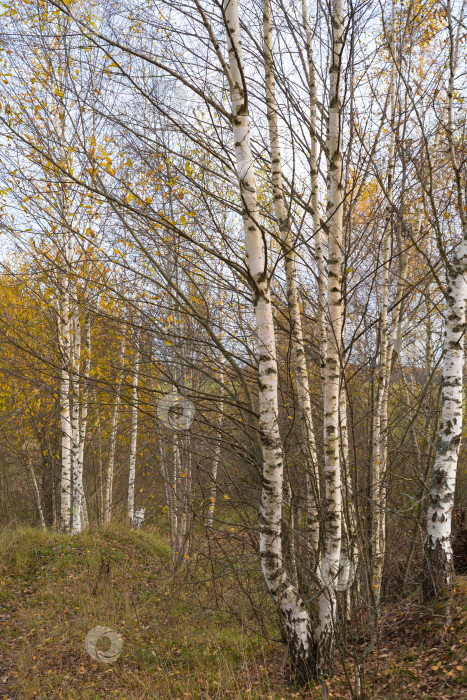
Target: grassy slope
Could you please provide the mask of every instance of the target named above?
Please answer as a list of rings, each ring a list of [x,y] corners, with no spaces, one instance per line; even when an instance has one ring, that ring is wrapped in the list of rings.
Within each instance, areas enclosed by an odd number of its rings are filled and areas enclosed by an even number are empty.
[[[285,697],[269,690],[269,680],[264,670],[263,645],[250,635],[243,634],[238,624],[221,611],[214,613],[203,610],[203,602],[211,604],[209,589],[197,593],[198,606],[192,604],[193,590],[187,582],[173,580],[169,568],[167,547],[154,532],[136,533],[113,529],[71,537],[29,529],[4,532],[0,538],[0,623],[2,631],[0,651],[0,697],[19,698],[176,698],[205,698],[238,697]],[[87,632],[98,624],[109,627],[122,634],[124,645],[120,658],[113,664],[96,663],[85,651],[84,642]]]
[[[319,689],[300,691],[286,686],[281,669],[284,653],[279,646],[272,648],[240,627],[223,612],[208,612],[213,596],[208,587],[194,590],[187,579],[173,581],[168,562],[168,549],[157,532],[145,531],[138,533],[112,529],[71,537],[29,529],[3,532],[0,537],[0,696],[12,700],[27,698],[159,698],[202,699],[221,698],[321,698]],[[467,696],[467,649],[467,584],[461,582],[456,595],[452,628],[439,647],[438,626],[421,617],[416,605],[386,611],[382,641],[368,663],[367,674],[368,698],[426,698],[434,700]],[[84,638],[89,630],[98,625],[110,626],[122,635],[125,643],[120,657],[112,665],[95,662],[84,649]],[[332,698],[348,698],[341,673],[330,684]]]

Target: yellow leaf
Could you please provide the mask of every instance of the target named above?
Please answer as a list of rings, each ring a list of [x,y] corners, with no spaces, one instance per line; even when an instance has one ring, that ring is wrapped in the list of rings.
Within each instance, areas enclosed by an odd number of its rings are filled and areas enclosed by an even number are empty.
[[[224,499],[226,500],[230,500],[230,497],[226,494],[224,494]]]

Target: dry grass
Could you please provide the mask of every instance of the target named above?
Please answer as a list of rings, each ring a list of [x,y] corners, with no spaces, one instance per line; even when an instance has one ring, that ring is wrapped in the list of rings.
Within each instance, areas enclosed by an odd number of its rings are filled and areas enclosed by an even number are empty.
[[[269,645],[245,630],[225,612],[208,610],[213,604],[208,586],[194,592],[188,577],[173,578],[169,566],[168,549],[160,535],[152,530],[139,533],[110,529],[71,537],[34,530],[5,531],[0,539],[0,593],[2,634],[0,672],[0,690],[5,698],[145,698],[275,698],[299,697],[296,692],[283,686],[282,675],[271,677],[269,657],[276,657]],[[120,657],[113,664],[97,663],[85,652],[84,641],[87,631],[98,625],[110,627],[123,635],[124,645]]]
[[[236,619],[218,606],[222,576],[215,577],[215,595],[207,577],[201,586],[196,563],[174,579],[170,570],[168,548],[162,534],[154,529],[136,533],[114,528],[71,537],[29,529],[3,532],[0,536],[0,697],[15,700],[34,698],[96,699],[101,698],[206,700],[226,698],[245,698],[274,700],[296,698],[321,699],[319,686],[300,690],[287,685],[283,646],[267,642],[245,628],[251,621],[247,607],[242,611],[242,597],[238,595]],[[366,697],[391,700],[423,698],[430,700],[467,697],[467,582],[459,579],[453,606],[452,626],[441,639],[438,618],[421,609],[414,598],[384,611],[380,640],[366,666]],[[87,654],[83,642],[89,630],[98,625],[110,627],[122,635],[125,644],[118,659],[112,665],[95,661]],[[350,698],[343,673],[341,669],[329,683],[331,699]],[[234,592],[231,581],[226,582],[226,594],[232,598]],[[245,590],[255,590],[246,580]],[[246,620],[244,629],[238,619]]]

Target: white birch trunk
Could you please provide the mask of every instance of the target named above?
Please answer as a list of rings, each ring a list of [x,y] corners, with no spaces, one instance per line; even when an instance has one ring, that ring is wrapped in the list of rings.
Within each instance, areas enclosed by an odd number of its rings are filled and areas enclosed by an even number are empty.
[[[286,504],[288,507],[288,549],[290,564],[290,577],[294,586],[298,588],[298,573],[296,556],[295,535],[295,527],[294,496],[288,477],[286,483]]]
[[[94,404],[96,414],[98,445],[98,464],[99,468],[98,481],[98,519],[100,523],[104,523],[104,473],[102,453],[102,429],[100,417],[100,413],[97,398],[97,393],[94,386],[93,391]]]
[[[84,489],[84,454],[86,442],[87,425],[89,406],[89,380],[91,365],[91,320],[89,311],[87,311],[85,317],[85,358],[83,382],[83,397],[80,424],[80,443],[78,455],[78,464],[81,477],[80,487],[81,491],[81,507],[83,526],[88,528],[89,522],[89,518],[86,499]]]
[[[82,474],[80,470],[79,458],[80,440],[80,402],[79,381],[81,346],[81,326],[80,322],[78,305],[76,301],[73,316],[73,340],[71,358],[71,393],[72,437],[72,453],[71,457],[73,478],[72,528],[72,534],[76,534],[82,531]]]
[[[28,470],[30,474],[36,505],[40,521],[41,529],[46,530],[46,524],[41,503],[40,492],[35,473],[32,458],[28,449],[27,460],[28,466]]]
[[[121,389],[124,371],[125,343],[125,337],[123,334],[122,339],[120,353],[120,370],[117,380],[116,393],[112,417],[110,438],[109,451],[109,457],[106,478],[104,501],[104,522],[109,524],[112,514],[113,484],[115,463],[119,410],[121,395]]]
[[[59,525],[59,519],[57,509],[57,504],[55,484],[55,480],[52,480],[52,517],[53,527],[54,529],[58,529]]]
[[[172,554],[175,550],[175,544],[176,524],[175,520],[174,497],[172,482],[169,473],[165,457],[161,438],[159,432],[159,453],[161,464],[162,477],[163,477],[166,496],[166,502],[168,519],[171,557],[172,560]]]
[[[135,340],[136,342],[132,388],[131,436],[130,441],[129,473],[128,490],[127,516],[130,527],[133,527],[135,506],[135,489],[136,467],[137,448],[138,426],[138,392],[139,370],[140,359],[139,336]]]
[[[306,40],[308,69],[308,81],[310,105],[310,167],[311,201],[313,213],[313,227],[314,249],[317,267],[318,288],[317,311],[317,318],[320,366],[320,373],[322,384],[324,389],[326,356],[327,348],[326,305],[326,269],[322,238],[319,199],[319,185],[317,123],[317,98],[312,36],[308,20],[308,10],[306,0],[302,0],[302,17]]]
[[[90,315],[88,309],[85,313],[85,354],[82,384],[82,390],[80,393],[80,404],[81,408],[79,420],[79,442],[77,458],[77,464],[79,497],[80,519],[81,528],[89,526],[89,521],[87,507],[84,491],[84,456],[87,428],[87,423],[89,400],[89,381],[91,357],[91,334]]]
[[[181,502],[180,495],[180,480],[181,466],[180,451],[177,432],[173,435],[172,448],[173,465],[172,478],[173,504],[174,548],[171,553],[172,566],[176,565],[180,551],[181,541],[181,510],[180,506]]]
[[[60,528],[65,532],[69,532],[71,524],[72,482],[72,445],[70,401],[70,394],[71,382],[70,374],[72,343],[71,300],[71,290],[72,236],[69,219],[68,184],[66,178],[60,173],[61,203],[61,234],[63,250],[60,256],[63,268],[59,285],[58,316],[59,344],[61,360],[60,399],[61,427],[62,436],[61,443],[61,484],[60,507]],[[66,142],[65,111],[62,97],[58,97],[56,106],[54,107],[53,120],[60,152],[60,159],[62,163],[68,163],[69,155],[65,147]],[[58,18],[58,41],[59,45],[58,54],[59,62],[63,61],[61,42],[61,24]],[[57,86],[63,92],[60,78]]]
[[[219,402],[217,408],[218,413],[217,420],[218,427],[217,436],[213,458],[211,469],[210,490],[208,515],[206,523],[208,527],[213,527],[215,507],[217,495],[217,476],[221,453],[221,429],[223,417],[224,401],[224,373],[222,368],[218,372],[218,377],[220,385],[220,391]]]
[[[285,203],[282,182],[282,171],[275,88],[271,10],[270,0],[263,0],[263,25],[267,116],[269,128],[269,139],[271,154],[271,176],[275,214],[280,232],[285,266],[288,310],[291,329],[291,345],[297,389],[297,397],[305,450],[305,473],[310,477],[305,481],[311,492],[308,496],[308,530],[309,544],[316,560],[318,555],[319,537],[319,519],[318,515],[319,489],[319,476],[309,383],[303,337],[302,323],[298,290],[293,237],[290,228],[290,223]]]
[[[192,465],[192,453],[190,443],[190,435],[186,435],[186,446],[185,455],[186,463],[185,470],[182,474],[182,506],[183,510],[182,513],[181,542],[179,559],[183,562],[186,556],[188,556],[190,551],[192,513],[191,508]]]
[[[453,274],[449,281],[448,292],[448,302],[444,321],[445,337],[444,342],[441,422],[439,429],[436,456],[432,472],[427,519],[427,532],[424,550],[424,570],[423,591],[425,600],[429,600],[451,586],[453,573],[451,541],[452,512],[459,451],[462,433],[463,415],[462,395],[463,379],[463,343],[466,325],[465,321],[467,297],[467,234],[460,246],[458,256],[453,266]]]
[[[259,227],[259,215],[253,159],[250,144],[250,128],[247,97],[244,79],[242,52],[237,0],[223,0],[229,57],[232,119],[238,180],[243,209],[245,244],[248,270],[253,291],[256,325],[259,390],[259,429],[263,456],[262,491],[260,511],[260,561],[266,584],[281,611],[295,675],[307,680],[315,671],[315,652],[310,617],[296,588],[288,577],[284,566],[282,532],[283,451],[278,422],[277,364],[273,315],[262,233]]]
[[[343,383],[340,390],[339,407],[340,441],[340,448],[341,468],[343,487],[343,507],[342,524],[347,556],[354,566],[357,572],[359,561],[359,554],[357,542],[358,531],[357,530],[357,520],[354,499],[354,492],[350,468],[349,459],[348,425],[347,418],[347,400],[345,383]],[[349,622],[351,618],[352,608],[352,585],[345,590],[346,610],[347,621]],[[356,587],[358,591],[358,577],[356,580]]]
[[[327,295],[328,319],[324,398],[324,441],[326,504],[326,514],[325,555],[331,571],[337,572],[341,553],[342,501],[339,435],[339,403],[341,383],[342,317],[342,259],[344,199],[342,169],[342,125],[341,120],[342,98],[342,65],[344,6],[343,0],[332,0],[332,50],[330,70],[329,103],[328,176],[328,274]],[[330,586],[324,585],[319,601],[319,674],[332,673],[333,667],[334,635],[336,606],[335,590]]]
[[[70,401],[70,374],[69,370],[70,364],[71,336],[70,309],[68,289],[69,285],[68,275],[66,276],[61,289],[61,298],[59,304],[59,316],[58,320],[60,352],[61,356],[60,404],[61,424],[61,487],[60,510],[60,527],[65,532],[69,531],[71,523],[72,479],[72,462],[71,458],[72,448]]]
[[[452,515],[457,470],[463,423],[463,349],[466,326],[467,282],[467,219],[465,193],[465,178],[457,161],[453,138],[453,97],[462,19],[459,23],[456,39],[454,38],[450,0],[446,5],[450,43],[450,76],[447,94],[447,113],[446,136],[457,195],[457,202],[463,237],[452,263],[448,265],[448,285],[446,297],[447,306],[444,320],[443,371],[441,421],[438,436],[436,455],[432,471],[427,518],[427,533],[424,548],[423,593],[426,602],[451,588],[453,580],[453,567],[451,541]],[[461,18],[466,6],[463,2]],[[436,144],[435,152],[439,151]]]
[[[373,421],[373,436],[371,474],[371,521],[372,525],[371,540],[372,555],[371,570],[371,584],[377,607],[379,609],[385,551],[386,507],[387,426],[388,414],[390,367],[389,340],[388,336],[390,264],[391,256],[393,191],[395,160],[395,117],[396,103],[395,84],[396,80],[395,49],[396,45],[394,25],[395,15],[395,2],[392,6],[392,25],[393,29],[391,42],[392,60],[390,87],[391,115],[390,120],[390,138],[387,174],[387,203],[383,244],[382,301],[379,341],[380,348],[377,391]]]
[[[92,393],[94,401],[94,405],[96,414],[97,430],[97,450],[99,466],[98,483],[98,520],[102,525],[104,522],[104,461],[102,458],[102,427],[98,401],[97,400],[97,392],[95,387],[93,387]]]
[[[82,492],[81,505],[81,509],[82,525],[85,530],[89,527],[89,516],[86,496],[83,488]]]

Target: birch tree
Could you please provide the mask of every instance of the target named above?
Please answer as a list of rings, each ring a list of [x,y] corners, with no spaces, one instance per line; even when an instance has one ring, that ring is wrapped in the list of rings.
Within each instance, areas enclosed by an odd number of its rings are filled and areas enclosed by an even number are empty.
[[[208,515],[206,523],[208,527],[213,527],[215,508],[217,496],[217,477],[221,454],[222,446],[221,437],[222,424],[224,407],[224,387],[225,375],[222,367],[218,373],[218,378],[220,394],[217,409],[217,420],[218,424],[217,431],[217,437],[214,449],[210,477],[210,487],[209,498]]]
[[[88,523],[88,517],[83,484],[84,454],[86,441],[89,395],[89,379],[91,359],[91,326],[89,309],[85,309],[84,332],[84,363],[82,376],[73,394],[74,410],[77,414],[74,420],[76,424],[74,438],[77,442],[76,455],[74,466],[73,501],[72,534],[78,534]],[[79,358],[79,351],[78,346],[75,350],[76,354],[74,370],[77,377],[81,374]]]
[[[329,75],[328,195],[327,204],[328,251],[327,274],[327,312],[328,316],[324,398],[324,468],[326,493],[325,540],[324,549],[331,571],[337,572],[341,553],[342,517],[342,492],[339,435],[339,406],[342,376],[341,368],[342,348],[342,271],[344,194],[342,160],[342,128],[343,55],[345,10],[343,0],[335,0],[332,4],[332,42]],[[323,673],[332,669],[336,602],[334,589],[324,583],[319,602],[319,669]]]
[[[379,333],[379,357],[378,380],[373,421],[373,436],[371,474],[372,532],[372,585],[377,603],[379,604],[385,549],[386,513],[386,478],[387,458],[386,441],[390,371],[389,344],[389,311],[390,265],[392,246],[393,195],[395,162],[396,79],[395,51],[396,47],[395,12],[395,4],[393,1],[391,21],[391,70],[389,83],[390,105],[390,135],[387,170],[387,201],[383,241],[382,289],[381,294],[381,319]]]
[[[305,471],[307,487],[311,491],[308,496],[309,543],[316,559],[319,547],[319,520],[318,513],[319,491],[319,474],[308,375],[304,345],[295,256],[295,247],[284,197],[277,111],[272,29],[270,0],[263,0],[264,59],[265,63],[265,84],[267,115],[271,156],[271,183],[275,214],[282,242],[287,288],[287,300],[291,329],[291,342],[297,389],[297,397],[303,434],[305,461]],[[320,319],[323,310],[319,308],[318,315]],[[323,342],[320,338],[321,350]]]
[[[262,570],[268,588],[281,610],[288,639],[289,650],[296,673],[303,681],[315,673],[315,645],[310,617],[297,590],[285,570],[281,528],[283,484],[283,451],[278,421],[277,370],[276,344],[268,275],[262,234],[259,224],[259,215],[253,157],[251,152],[248,99],[243,62],[237,0],[225,0],[223,7],[229,59],[229,69],[227,73],[231,96],[232,124],[239,189],[242,202],[247,264],[252,287],[256,324],[259,394],[259,426],[263,460],[262,489],[260,513],[260,557]]]
[[[136,344],[134,353],[134,364],[132,378],[132,397],[131,420],[130,445],[129,470],[128,493],[127,516],[130,527],[133,525],[135,509],[135,489],[136,467],[138,427],[138,387],[140,359],[139,338],[139,334],[136,338]]]
[[[320,373],[322,384],[324,388],[327,344],[326,309],[326,270],[322,236],[323,230],[320,214],[319,190],[318,133],[316,79],[315,63],[313,53],[313,42],[309,19],[309,9],[306,0],[302,0],[302,18],[306,42],[306,52],[308,71],[307,77],[308,81],[310,120],[310,154],[309,158],[310,170],[311,199],[313,222],[314,255],[316,261],[318,285],[317,312],[317,320],[319,343]]]
[[[454,95],[460,32],[466,3],[463,3],[457,33],[455,30],[451,2],[447,0],[446,11],[448,23],[449,79],[447,90],[447,109],[445,131],[448,154],[446,165],[452,179],[456,206],[460,220],[461,238],[456,244],[451,260],[445,255],[442,239],[437,235],[437,242],[446,265],[447,286],[445,291],[444,340],[443,348],[441,420],[439,428],[436,455],[432,471],[427,518],[427,531],[424,550],[424,573],[423,590],[426,601],[453,587],[453,567],[451,542],[452,512],[463,421],[463,349],[466,319],[467,287],[467,216],[465,192],[466,185],[465,172],[461,164],[462,156],[458,151],[458,127],[455,121]],[[436,146],[434,155],[440,155]]]
[[[119,359],[120,365],[117,377],[114,403],[113,407],[110,436],[108,461],[105,484],[104,503],[104,523],[109,523],[112,517],[113,495],[113,488],[115,468],[115,461],[117,441],[118,422],[121,399],[121,392],[124,373],[125,347],[125,335],[123,331],[121,341]]]

